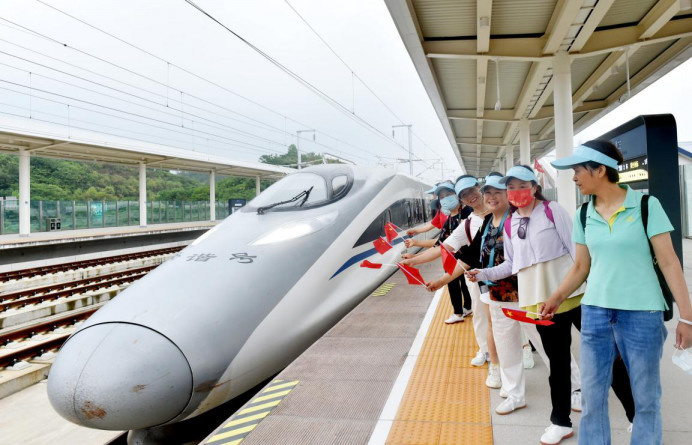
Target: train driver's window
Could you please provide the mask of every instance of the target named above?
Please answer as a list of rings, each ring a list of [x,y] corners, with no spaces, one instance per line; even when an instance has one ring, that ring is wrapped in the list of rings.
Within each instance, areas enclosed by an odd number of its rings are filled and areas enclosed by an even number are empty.
[[[332,196],[336,196],[344,192],[348,184],[348,177],[345,175],[341,175],[333,178],[332,181]]]

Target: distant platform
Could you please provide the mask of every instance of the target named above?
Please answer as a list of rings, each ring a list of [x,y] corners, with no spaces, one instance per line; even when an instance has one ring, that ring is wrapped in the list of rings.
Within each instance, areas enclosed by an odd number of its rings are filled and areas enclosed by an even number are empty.
[[[136,226],[93,228],[87,229],[52,231],[48,232],[35,232],[23,237],[17,234],[0,235],[0,250],[21,247],[31,247],[39,245],[60,244],[81,241],[91,241],[95,240],[160,234],[170,232],[180,232],[200,230],[207,230],[219,222],[201,221],[185,222],[159,224],[154,224],[143,227]]]
[[[38,267],[44,265],[82,260],[100,256],[132,252],[143,249],[164,246],[184,245],[200,236],[219,222],[197,221],[160,224],[153,224],[146,227],[133,226],[96,228],[47,232],[37,232],[25,237],[14,234],[0,236],[0,271],[14,270],[22,268]]]

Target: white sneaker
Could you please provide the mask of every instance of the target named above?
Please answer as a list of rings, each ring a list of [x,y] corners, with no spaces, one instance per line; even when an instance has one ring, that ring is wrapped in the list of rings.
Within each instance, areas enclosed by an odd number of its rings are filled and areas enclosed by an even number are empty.
[[[516,402],[511,398],[507,398],[496,407],[495,412],[500,415],[506,415],[511,413],[515,411],[527,407],[525,402],[520,403]]]
[[[508,394],[504,388],[501,388],[499,392],[499,396],[503,398],[507,398],[508,396]]]
[[[496,389],[502,387],[500,373],[499,365],[493,364],[491,363],[488,367],[488,375],[486,381],[486,386]]]
[[[478,351],[478,352],[474,358],[470,362],[472,366],[474,366],[478,367],[482,366],[486,363],[487,359],[487,354],[484,353],[480,351]]]
[[[571,407],[572,411],[577,412],[582,412],[581,391],[582,390],[576,390],[572,392],[571,401]]]
[[[463,317],[467,317],[472,316],[473,312],[472,310],[463,308],[462,318]]]
[[[445,323],[448,324],[452,324],[465,321],[464,320],[464,318],[462,315],[452,314],[449,318],[445,320]]]
[[[533,350],[532,352],[531,346],[527,346],[523,347],[523,365],[524,369],[530,369],[534,367],[535,366],[535,362],[533,356]]]
[[[543,445],[553,445],[558,444],[564,439],[569,438],[573,436],[573,429],[569,427],[564,427],[552,424],[545,429],[545,433],[541,436],[540,443]]]

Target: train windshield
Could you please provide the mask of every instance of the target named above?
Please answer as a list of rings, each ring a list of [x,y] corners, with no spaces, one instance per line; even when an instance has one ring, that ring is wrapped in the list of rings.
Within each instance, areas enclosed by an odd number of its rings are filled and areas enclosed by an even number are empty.
[[[306,208],[323,202],[328,199],[328,191],[326,181],[322,176],[312,173],[296,173],[286,177],[266,190],[252,202],[252,207],[256,208],[267,207],[272,207],[272,209],[287,209]]]

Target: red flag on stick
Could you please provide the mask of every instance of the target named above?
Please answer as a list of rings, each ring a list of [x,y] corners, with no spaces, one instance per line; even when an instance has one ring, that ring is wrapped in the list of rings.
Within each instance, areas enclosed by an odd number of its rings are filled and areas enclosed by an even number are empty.
[[[415,268],[399,263],[397,265],[404,273],[406,277],[409,284],[416,285],[421,285],[425,286],[425,282],[421,275],[419,270]]]
[[[399,236],[396,226],[390,222],[388,222],[385,226],[385,232],[387,240],[390,243],[396,238]]]
[[[388,242],[381,238],[379,238],[373,242],[374,247],[378,253],[383,254],[385,253],[392,248],[392,245]]]
[[[379,263],[373,263],[367,260],[364,260],[360,265],[360,267],[375,269],[379,269],[382,268],[383,264]]]
[[[545,174],[546,172],[536,158],[534,161],[534,169],[539,172]]]
[[[452,252],[442,243],[440,246],[441,251],[441,255],[443,266],[443,268],[447,274],[452,275],[455,269],[457,264],[457,260]]]
[[[431,224],[439,229],[441,229],[445,223],[448,217],[447,215],[440,211],[438,211],[438,212],[431,222]]]
[[[549,326],[555,323],[553,321],[547,320],[533,319],[527,316],[528,312],[526,311],[515,309],[509,309],[503,307],[502,310],[505,316],[514,320],[527,323],[545,326]]]

